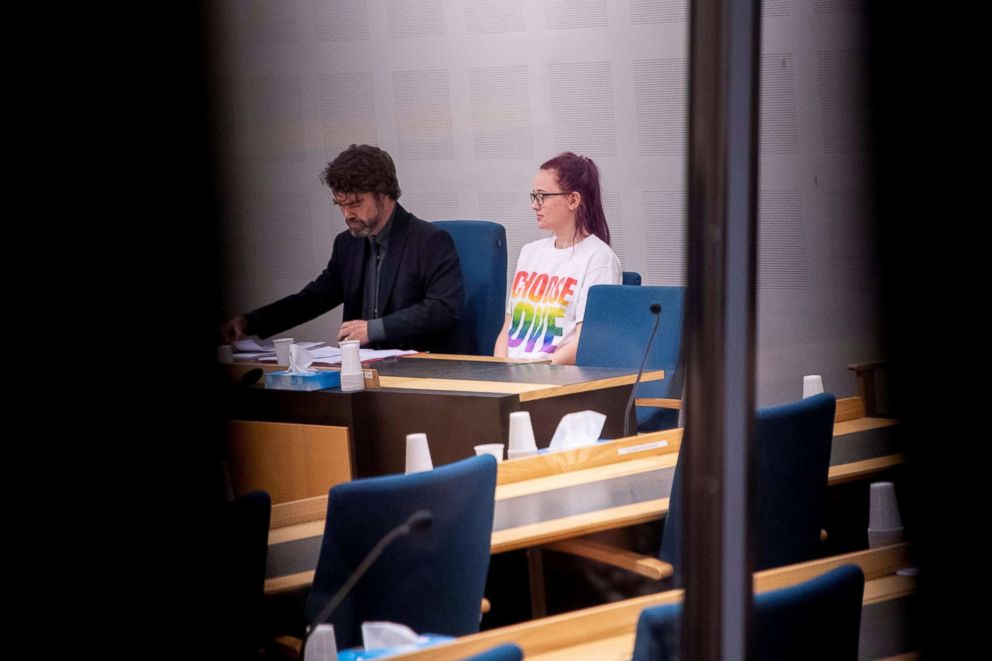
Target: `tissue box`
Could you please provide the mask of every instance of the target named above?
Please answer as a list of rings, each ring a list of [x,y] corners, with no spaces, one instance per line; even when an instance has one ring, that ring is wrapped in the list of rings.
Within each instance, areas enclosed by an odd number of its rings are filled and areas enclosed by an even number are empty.
[[[340,651],[337,656],[338,661],[366,661],[414,651],[437,645],[446,642],[454,640],[452,636],[428,633],[420,636],[421,642],[415,644],[405,645],[389,648],[382,648],[367,650],[361,647],[350,648]]]
[[[340,386],[340,371],[317,371],[304,374],[294,374],[288,371],[275,371],[265,373],[265,388],[278,389],[309,391],[321,390]]]

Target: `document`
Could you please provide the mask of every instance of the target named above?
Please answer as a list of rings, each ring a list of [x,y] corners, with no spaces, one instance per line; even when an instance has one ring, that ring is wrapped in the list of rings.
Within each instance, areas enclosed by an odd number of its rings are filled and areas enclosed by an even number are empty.
[[[243,360],[257,360],[261,362],[275,362],[276,359],[274,345],[271,344],[263,345],[258,344],[254,339],[238,340],[233,343],[233,358]],[[324,342],[298,342],[293,344],[295,344],[309,350],[324,344]]]
[[[326,365],[341,365],[342,357],[340,348],[333,346],[321,346],[323,347],[309,349],[310,353],[314,360],[313,364]],[[386,350],[359,349],[360,362],[365,363],[395,356],[414,354],[419,352],[411,350],[400,350],[396,349]],[[275,355],[260,358],[260,362],[275,362]]]
[[[235,341],[232,346],[236,358],[240,356],[244,357],[259,354],[265,354],[269,353],[274,355],[274,348],[271,344],[267,348],[260,345],[253,339]]]
[[[235,358],[248,359],[253,359],[263,363],[272,363],[276,362],[275,350],[270,346],[261,345],[252,340],[241,340],[234,343]],[[341,365],[341,349],[329,345],[321,346],[324,342],[295,342],[296,346],[304,347],[313,357],[313,365]],[[358,349],[358,358],[364,363],[390,358],[394,356],[405,356],[419,352],[409,350],[395,349]]]

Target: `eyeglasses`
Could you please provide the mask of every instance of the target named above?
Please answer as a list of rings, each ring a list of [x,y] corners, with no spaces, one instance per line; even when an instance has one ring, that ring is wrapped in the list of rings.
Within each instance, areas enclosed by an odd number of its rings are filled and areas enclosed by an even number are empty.
[[[364,195],[359,194],[346,197],[339,201],[336,197],[332,197],[332,203],[336,206],[347,209],[355,209],[362,205],[364,201]]]
[[[542,207],[546,197],[560,195],[567,195],[571,193],[565,192],[550,193],[544,192],[531,192],[530,197],[532,204],[535,203],[540,207]]]

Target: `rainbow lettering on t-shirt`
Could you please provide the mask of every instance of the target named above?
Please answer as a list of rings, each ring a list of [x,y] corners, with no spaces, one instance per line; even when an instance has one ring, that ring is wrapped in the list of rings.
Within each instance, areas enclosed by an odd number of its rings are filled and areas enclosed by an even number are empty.
[[[525,352],[531,353],[538,342],[542,342],[540,352],[545,353],[553,353],[557,348],[554,344],[556,338],[562,337],[563,329],[557,325],[557,320],[564,317],[568,306],[574,296],[574,290],[577,280],[571,277],[561,278],[544,273],[519,271],[514,279],[511,290],[511,300],[515,301],[511,313],[511,322],[508,337],[508,345],[515,348],[526,341]]]

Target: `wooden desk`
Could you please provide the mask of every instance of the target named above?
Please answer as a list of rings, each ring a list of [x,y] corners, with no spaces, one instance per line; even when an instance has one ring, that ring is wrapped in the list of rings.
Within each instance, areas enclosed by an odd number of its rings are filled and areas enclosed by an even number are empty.
[[[353,474],[359,477],[403,472],[405,467],[405,437],[410,432],[426,432],[435,466],[473,456],[476,444],[506,442],[511,411],[529,410],[539,448],[547,446],[560,419],[567,413],[590,409],[608,415],[602,434],[609,439],[623,435],[623,414],[637,372],[631,370],[498,361],[426,357],[417,359],[397,358],[374,362],[382,386],[356,393],[343,393],[336,389],[312,392],[269,390],[259,386],[233,391],[228,416],[233,419],[343,426],[352,431]],[[661,370],[644,373],[642,381],[659,380],[665,376]]]
[[[594,446],[501,463],[499,468],[491,552],[496,553],[536,546],[600,531],[661,519],[668,511],[668,499],[683,430],[676,429],[602,443]],[[268,594],[297,588],[310,584],[318,555],[326,510],[326,496],[273,508],[266,587]],[[865,478],[906,461],[892,435],[885,433],[897,423],[891,420],[866,418],[844,419],[835,424],[829,481],[832,485]]]
[[[421,651],[392,657],[396,659],[415,659],[435,661],[460,659],[511,641],[521,647],[527,659],[563,661],[577,659],[629,659],[633,651],[637,620],[643,608],[681,602],[683,590],[671,591],[630,599],[471,635]],[[912,651],[912,642],[904,639],[898,620],[903,617],[916,588],[916,579],[895,575],[896,570],[909,565],[908,545],[904,544],[829,558],[755,573],[754,586],[757,593],[793,585],[815,577],[843,564],[858,564],[864,572],[866,579],[863,604],[860,647],[864,658],[878,658]]]
[[[227,467],[232,491],[236,497],[257,490],[265,490],[274,505],[326,494],[333,485],[352,480],[349,436],[347,428],[333,426],[262,422],[251,422],[232,420],[226,425],[225,440]]]

